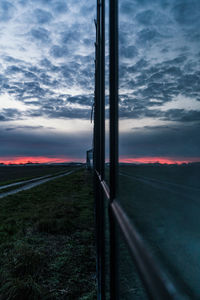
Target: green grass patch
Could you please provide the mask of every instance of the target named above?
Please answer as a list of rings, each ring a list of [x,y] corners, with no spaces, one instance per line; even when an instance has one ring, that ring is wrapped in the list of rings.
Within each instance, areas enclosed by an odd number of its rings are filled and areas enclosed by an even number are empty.
[[[94,227],[93,198],[91,176],[84,169],[73,174],[47,183],[30,190],[21,192],[17,194],[1,199],[0,204],[0,250],[1,254],[0,259],[0,300],[49,299],[61,300],[68,299],[96,299],[95,266]]]
[[[72,164],[70,165],[43,165],[37,164],[39,165],[30,166],[32,165],[26,166],[0,166],[0,186],[20,181],[24,181],[51,174],[53,175],[69,171],[74,169],[78,167],[77,166]]]

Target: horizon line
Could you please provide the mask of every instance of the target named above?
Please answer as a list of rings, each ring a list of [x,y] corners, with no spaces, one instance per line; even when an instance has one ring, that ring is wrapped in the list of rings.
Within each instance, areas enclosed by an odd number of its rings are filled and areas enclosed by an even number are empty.
[[[65,157],[64,156],[60,157],[37,156],[20,156],[12,157],[8,156],[10,157],[0,157],[0,164],[7,165],[16,164],[14,165],[27,164],[41,164],[62,163],[85,163],[86,159],[81,158],[77,158]],[[162,164],[186,164],[191,163],[200,162],[200,157],[185,157],[153,156],[133,157],[129,157],[121,156],[119,159],[119,163],[127,163],[132,164],[130,163],[141,164],[157,163]]]

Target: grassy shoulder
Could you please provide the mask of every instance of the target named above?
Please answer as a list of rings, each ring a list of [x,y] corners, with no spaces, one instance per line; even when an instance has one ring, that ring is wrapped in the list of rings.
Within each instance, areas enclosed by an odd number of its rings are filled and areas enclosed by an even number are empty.
[[[12,196],[1,199],[0,204],[0,250],[1,254],[0,259],[0,300],[54,299],[85,299],[96,299],[95,272],[94,222],[93,213],[93,202],[92,187],[90,175],[82,170],[70,175],[45,184],[31,190],[22,192]]]
[[[57,165],[59,166],[53,165],[41,165],[39,164],[35,166],[0,166],[0,186],[12,183],[16,183],[15,182],[28,180],[47,175],[53,175],[66,172],[74,169],[78,167],[75,165]]]

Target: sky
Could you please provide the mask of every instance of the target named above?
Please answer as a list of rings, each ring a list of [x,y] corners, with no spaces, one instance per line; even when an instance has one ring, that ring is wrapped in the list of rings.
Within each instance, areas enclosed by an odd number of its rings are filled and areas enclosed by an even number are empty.
[[[27,160],[34,161],[41,161],[49,160],[57,162],[70,160],[77,161],[85,159],[85,152],[92,147],[92,126],[90,122],[90,112],[94,97],[94,50],[95,30],[94,21],[96,10],[94,1],[50,0],[0,0],[0,7],[0,131],[0,162],[14,161],[18,162]]]
[[[200,161],[200,40],[200,0],[119,0],[119,84],[120,106],[120,157],[125,161],[132,162],[136,161],[145,162],[157,161],[164,162],[177,162]]]
[[[96,15],[96,1],[48,0],[0,0],[0,162],[46,162],[81,161],[85,160],[85,152],[92,147],[92,134],[93,126],[90,122],[91,109],[94,98],[94,48],[95,34],[94,19]],[[121,161],[132,162],[149,162],[153,161],[168,162],[179,162],[200,161],[200,29],[200,0],[119,0],[119,110],[120,120],[119,151]],[[108,11],[106,11],[106,98],[107,104],[109,95],[108,90]],[[108,131],[106,144],[108,147]]]

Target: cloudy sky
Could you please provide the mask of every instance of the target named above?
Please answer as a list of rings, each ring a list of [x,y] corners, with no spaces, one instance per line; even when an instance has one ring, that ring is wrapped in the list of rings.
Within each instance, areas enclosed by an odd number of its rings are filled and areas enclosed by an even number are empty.
[[[94,91],[94,51],[95,29],[93,21],[95,17],[95,1],[51,0],[0,0],[0,7],[0,130],[0,161],[21,161],[23,157],[42,161],[48,158],[56,161],[69,159],[78,160],[85,158],[85,151],[92,147],[92,126],[90,122],[90,114]]]
[[[96,13],[95,0],[82,1],[62,0],[0,0],[0,7],[0,158],[0,162],[44,161],[52,161],[81,160],[85,159],[85,151],[92,147],[92,126],[89,121],[94,92],[94,52],[95,30],[93,19]],[[119,58],[120,129],[120,158],[125,161],[193,161],[200,160],[200,12],[200,0],[119,0]],[[108,57],[106,57],[106,78],[108,78]],[[106,34],[106,54],[108,49],[108,38]]]
[[[145,161],[155,160],[178,161],[200,161],[200,43],[200,0],[194,0],[119,0],[119,32],[120,74],[119,78],[120,88],[120,155],[128,161],[132,161],[136,158]]]

